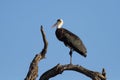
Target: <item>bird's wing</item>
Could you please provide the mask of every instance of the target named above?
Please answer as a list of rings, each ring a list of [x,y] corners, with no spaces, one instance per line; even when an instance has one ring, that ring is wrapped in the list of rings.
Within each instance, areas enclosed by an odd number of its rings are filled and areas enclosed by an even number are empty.
[[[70,47],[71,47],[76,51],[80,53],[80,52],[85,53],[86,53],[86,49],[81,39],[76,35],[69,31],[65,29],[64,30],[63,32],[65,33],[63,33],[64,37],[64,43],[68,45]]]

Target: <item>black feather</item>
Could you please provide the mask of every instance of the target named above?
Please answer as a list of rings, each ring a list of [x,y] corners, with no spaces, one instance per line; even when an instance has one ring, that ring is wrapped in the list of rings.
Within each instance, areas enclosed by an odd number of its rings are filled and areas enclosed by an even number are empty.
[[[58,28],[56,31],[56,36],[60,41],[64,42],[65,45],[71,48],[75,51],[82,55],[82,56],[86,57],[87,55],[86,56],[87,51],[83,43],[80,38],[71,32],[64,28]]]

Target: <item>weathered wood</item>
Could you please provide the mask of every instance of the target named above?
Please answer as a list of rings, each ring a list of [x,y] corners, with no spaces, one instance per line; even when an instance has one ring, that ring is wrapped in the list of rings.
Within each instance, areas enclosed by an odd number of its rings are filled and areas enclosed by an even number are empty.
[[[77,65],[70,64],[62,65],[59,64],[57,65],[51,69],[47,71],[44,73],[43,74],[40,78],[39,80],[48,80],[53,77],[54,77],[59,74],[60,74],[64,71],[66,70],[70,70],[75,71],[81,73],[85,75],[93,80],[106,80],[106,77],[102,74],[104,73],[101,73],[89,70],[81,66]],[[105,74],[105,69],[104,72]]]
[[[31,63],[29,69],[28,73],[25,79],[23,80],[36,80],[37,76],[38,76],[38,64],[41,59],[45,58],[45,55],[47,51],[48,43],[47,39],[46,38],[45,34],[43,30],[43,27],[41,25],[41,31],[44,44],[44,48],[42,50],[39,54],[36,54]]]

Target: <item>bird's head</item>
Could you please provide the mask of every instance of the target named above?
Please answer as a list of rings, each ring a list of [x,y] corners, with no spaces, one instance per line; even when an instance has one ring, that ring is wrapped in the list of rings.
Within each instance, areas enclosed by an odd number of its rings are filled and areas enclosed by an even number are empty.
[[[62,19],[58,19],[56,23],[51,27],[54,27],[61,28],[63,24],[63,20]]]

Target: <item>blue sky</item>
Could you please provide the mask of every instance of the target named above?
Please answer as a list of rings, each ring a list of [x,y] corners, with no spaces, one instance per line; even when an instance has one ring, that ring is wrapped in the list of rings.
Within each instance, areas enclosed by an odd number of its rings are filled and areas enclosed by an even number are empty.
[[[28,71],[29,65],[35,55],[36,54],[40,52],[43,47],[42,37],[40,32],[39,30],[41,25],[43,25],[49,43],[48,50],[46,57],[46,59],[42,60],[39,64],[39,76],[44,72],[49,69],[58,64],[58,63],[63,64],[68,64],[69,62],[69,49],[63,45],[63,43],[58,41],[55,35],[55,30],[57,29],[52,29],[51,26],[55,23],[58,18],[62,18],[64,20],[64,24],[63,27],[71,31],[76,34],[81,38],[87,48],[88,54],[86,59],[75,52],[73,54],[73,64],[78,64],[92,70],[101,72],[102,68],[106,68],[107,76],[108,80],[117,80],[119,79],[120,57],[120,21],[120,1],[118,0],[70,0],[59,0],[61,1],[53,0],[0,0],[0,55],[0,70],[1,80],[23,80],[25,77]],[[90,79],[83,75],[76,72],[70,71],[65,71],[64,73],[53,78],[50,80],[67,80],[65,79],[74,80],[81,79],[85,80],[89,80]]]

